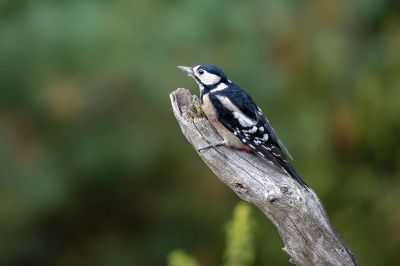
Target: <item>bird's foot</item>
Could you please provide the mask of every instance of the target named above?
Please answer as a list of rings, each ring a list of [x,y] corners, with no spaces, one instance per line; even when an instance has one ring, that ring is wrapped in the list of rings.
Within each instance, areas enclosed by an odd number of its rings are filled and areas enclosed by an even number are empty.
[[[204,147],[197,150],[199,152],[201,152],[210,148],[215,148],[219,146],[225,146],[226,144],[226,142],[224,141],[217,143],[212,143],[209,145]]]

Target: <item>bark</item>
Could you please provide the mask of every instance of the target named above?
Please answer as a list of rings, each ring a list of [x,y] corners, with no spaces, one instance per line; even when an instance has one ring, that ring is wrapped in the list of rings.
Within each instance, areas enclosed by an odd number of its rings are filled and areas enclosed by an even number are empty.
[[[289,176],[276,162],[273,158],[265,159],[249,153],[223,146],[218,146],[198,152],[200,157],[222,182],[235,192],[240,198],[254,205],[263,212],[266,216],[276,227],[284,243],[283,249],[290,258],[289,261],[297,265],[358,265],[352,253],[333,228],[321,203],[314,191],[302,187]],[[197,151],[211,143],[217,143],[222,140],[203,114],[197,97],[191,95],[187,89],[178,89],[170,94],[173,112],[180,126],[183,133],[187,139]]]

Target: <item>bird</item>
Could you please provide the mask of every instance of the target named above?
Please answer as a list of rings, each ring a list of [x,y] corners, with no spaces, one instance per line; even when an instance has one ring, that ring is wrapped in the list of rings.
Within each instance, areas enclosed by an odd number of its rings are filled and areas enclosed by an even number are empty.
[[[203,148],[199,149],[199,152],[212,147],[225,146],[231,147],[253,153],[266,159],[275,158],[279,165],[296,181],[303,187],[308,189],[309,187],[297,173],[289,161],[294,160],[282,142],[278,137],[262,110],[256,104],[248,93],[243,89],[231,81],[219,67],[211,64],[205,64],[192,67],[184,66],[177,67],[195,80],[200,90],[200,102],[204,113],[211,124],[221,136],[223,141],[217,143],[213,143]]]

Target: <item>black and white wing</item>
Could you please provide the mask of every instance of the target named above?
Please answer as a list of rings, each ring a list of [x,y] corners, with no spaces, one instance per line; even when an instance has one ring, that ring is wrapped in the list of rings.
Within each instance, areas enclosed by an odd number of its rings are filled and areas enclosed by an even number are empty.
[[[308,187],[296,172],[289,162],[292,158],[286,148],[277,136],[275,132],[270,124],[263,114],[261,110],[247,93],[232,83],[223,92],[214,94],[210,97],[218,113],[218,120],[229,130],[256,153],[263,157],[269,158],[271,155],[274,156],[284,169],[296,180],[304,187]]]
[[[271,125],[264,116],[261,110],[247,93],[235,85],[230,83],[230,86],[221,93],[213,95],[213,102],[218,113],[218,120],[228,129],[233,133],[244,143],[260,154],[265,155],[265,150],[277,157],[279,157],[284,160],[293,160],[286,148],[277,136]]]

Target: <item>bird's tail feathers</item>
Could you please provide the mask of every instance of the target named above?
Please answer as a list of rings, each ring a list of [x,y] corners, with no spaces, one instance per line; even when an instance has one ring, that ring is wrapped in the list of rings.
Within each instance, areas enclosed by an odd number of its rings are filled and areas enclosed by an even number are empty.
[[[297,173],[291,164],[285,160],[279,159],[278,157],[278,160],[281,164],[282,166],[290,176],[294,179],[303,187],[308,189],[309,187],[302,179]]]
[[[271,157],[274,157],[290,176],[295,180],[303,187],[308,189],[309,187],[302,179],[297,173],[293,167],[288,161],[288,160],[282,152],[274,145],[267,146],[259,145],[254,149],[253,149],[255,153],[257,153],[263,157],[267,159],[271,160]]]

